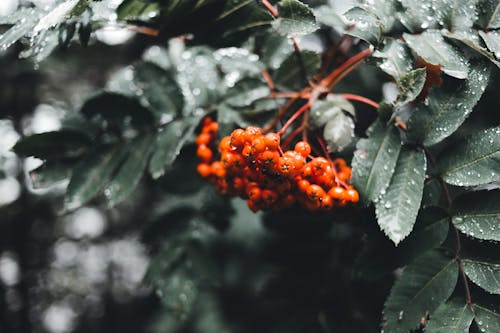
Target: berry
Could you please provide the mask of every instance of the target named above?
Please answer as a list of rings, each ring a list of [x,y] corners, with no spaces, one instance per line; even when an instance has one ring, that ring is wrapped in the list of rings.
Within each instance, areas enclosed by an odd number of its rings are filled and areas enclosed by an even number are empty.
[[[200,163],[197,167],[197,172],[204,178],[205,178],[209,177],[212,173],[210,165],[206,163]]]
[[[212,150],[207,146],[203,144],[197,147],[197,156],[204,162],[210,162],[213,156]]]
[[[294,150],[303,156],[304,158],[309,156],[311,152],[311,148],[309,144],[308,143],[303,141],[299,141],[295,146]]]

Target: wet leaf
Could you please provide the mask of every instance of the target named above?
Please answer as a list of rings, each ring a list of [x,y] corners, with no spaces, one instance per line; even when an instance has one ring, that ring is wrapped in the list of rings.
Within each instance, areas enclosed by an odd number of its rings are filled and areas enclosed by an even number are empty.
[[[462,262],[463,268],[469,279],[482,288],[490,293],[496,294],[500,294],[500,264],[492,262],[485,261],[481,261],[476,259],[463,259]]]
[[[355,117],[355,110],[353,105],[347,100],[340,95],[330,95],[324,100],[319,100],[315,102],[311,108],[310,117],[310,121],[313,126],[318,127],[324,126],[328,122],[335,118],[341,113],[346,112]]]
[[[194,119],[177,120],[167,125],[157,134],[155,147],[149,166],[149,171],[154,179],[158,178],[164,174],[166,169],[167,169],[173,164],[187,140],[191,137],[199,121],[199,118],[192,118]]]
[[[386,43],[382,49],[378,50],[373,53],[373,57],[383,59],[379,67],[388,74],[392,76],[397,79],[399,79],[406,74],[412,70],[413,66],[411,58],[411,54],[409,49],[406,44],[401,41],[391,38],[387,38]]]
[[[376,211],[378,224],[387,236],[397,245],[410,233],[416,220],[422,197],[426,168],[426,161],[424,152],[406,149],[402,149],[399,155],[395,170],[390,183],[385,192],[376,203]]]
[[[443,178],[447,183],[458,186],[475,186],[500,181],[500,127],[496,127],[481,131],[464,139],[445,150],[438,160],[438,167]]]
[[[500,2],[497,0],[479,0],[478,4],[479,24],[483,29],[487,30],[492,29],[496,29],[500,28]]]
[[[452,293],[455,288],[458,276],[458,266],[455,259],[451,259],[436,249],[428,252],[424,255],[419,257],[411,264],[406,267],[401,276],[395,283],[385,304],[384,315],[383,331],[388,333],[405,332],[415,329],[419,326],[419,321],[428,311],[432,316],[437,307],[442,304]]]
[[[136,80],[134,82],[142,91],[144,96],[159,120],[171,120],[177,114],[181,112],[183,107],[183,96],[179,87],[172,73],[161,68],[151,63],[144,62],[136,66],[135,76]]]
[[[422,68],[411,71],[399,78],[397,82],[400,92],[396,101],[401,104],[405,104],[410,102],[416,99],[422,91],[424,87],[426,80],[426,68]]]
[[[488,333],[494,333],[500,331],[500,315],[492,310],[474,303],[473,309],[474,309],[475,316],[474,320],[478,327],[481,332]]]
[[[495,55],[492,51],[488,50],[481,39],[480,35],[484,34],[484,32],[471,30],[472,31],[452,31],[454,32],[447,31],[443,32],[443,36],[447,38],[459,41],[470,48],[477,52],[485,57],[497,66],[500,67],[500,63]]]
[[[411,141],[423,142],[426,145],[432,145],[441,141],[453,133],[465,120],[472,111],[474,107],[481,97],[486,88],[490,74],[490,68],[483,63],[478,63],[471,67],[467,80],[458,81],[448,78],[440,88],[433,89],[424,103],[421,103],[413,110],[408,123],[408,135]]]
[[[345,27],[346,23],[341,15],[331,7],[327,5],[323,5],[313,9],[317,22],[324,25],[332,27]]]
[[[336,116],[329,120],[326,124],[323,131],[323,137],[327,144],[327,149],[330,151],[341,151],[351,143],[354,137],[354,122],[351,117],[347,116],[342,112],[338,112]]]
[[[445,303],[441,304],[432,315],[432,316],[424,330],[430,333],[456,333],[469,332],[469,328],[474,317],[474,313],[470,307],[462,300],[458,299],[453,299]]]
[[[32,187],[35,189],[41,189],[48,188],[57,183],[70,178],[71,174],[71,166],[60,163],[44,163],[43,165],[29,172]]]
[[[61,130],[59,131],[55,131],[36,134],[26,137],[17,142],[13,149],[16,154],[24,157],[33,156],[42,159],[55,159],[67,157],[75,157],[79,156],[89,148],[91,144],[90,138],[80,131],[68,130]]]
[[[0,51],[4,51],[12,45],[17,41],[31,32],[41,16],[41,12],[33,10],[31,14],[27,15],[20,19],[17,23],[4,33],[0,37]]]
[[[494,54],[497,59],[500,59],[500,32],[496,31],[492,31],[488,32],[479,31],[479,35],[481,36],[490,52]]]
[[[118,124],[123,124],[129,121],[134,125],[139,127],[152,124],[154,120],[150,111],[140,104],[140,103],[136,98],[115,93],[109,92],[103,92],[87,100],[80,110],[80,112],[89,118],[99,115],[104,119],[110,122]]]
[[[96,150],[86,157],[73,169],[72,176],[69,183],[65,197],[64,204],[65,211],[71,211],[84,205],[96,196],[108,183],[126,155],[128,147],[122,146],[105,151],[101,150]]]
[[[87,0],[67,0],[57,5],[53,9],[40,19],[36,26],[33,28],[33,32],[37,33],[43,30],[46,30],[59,24],[71,16],[71,14],[76,7],[77,6],[89,5]]]
[[[366,202],[375,200],[384,193],[392,177],[398,158],[401,147],[399,135],[395,127],[391,126],[387,127],[380,121],[376,121],[368,130],[368,138],[359,140],[357,144],[352,163],[352,180],[353,184],[360,194],[362,199]]]
[[[500,219],[500,190],[485,191],[470,192],[460,196],[454,200],[451,208],[452,216],[452,222],[460,231],[469,236],[480,239],[489,240],[500,241],[500,225],[498,222]]]
[[[348,23],[353,24],[353,28],[345,32],[348,34],[357,37],[366,41],[374,45],[377,45],[382,37],[383,29],[382,23],[378,17],[374,14],[363,8],[359,7],[354,7],[345,13],[344,16],[348,21]]]
[[[154,146],[153,144],[154,136],[151,134],[146,134],[132,140],[128,145],[127,155],[118,170],[109,183],[105,186],[104,193],[108,201],[108,206],[112,207],[119,203],[128,197],[138,184],[143,174],[145,168],[149,160],[150,155]]]
[[[227,97],[224,102],[229,105],[236,108],[241,107],[247,107],[253,104],[256,100],[268,97],[270,95],[270,91],[268,87],[260,80],[256,79],[245,79],[238,82],[233,88],[229,89],[225,96]]]
[[[469,64],[467,59],[453,46],[447,43],[439,31],[435,30],[429,30],[417,35],[413,35],[404,33],[403,36],[408,45],[420,56],[430,63],[436,65],[441,65],[444,72],[449,75],[461,79],[467,78],[469,70]]]
[[[283,0],[278,3],[279,16],[272,24],[273,28],[283,35],[302,35],[311,33],[318,29],[318,28],[314,14],[310,8],[305,4],[297,0]]]

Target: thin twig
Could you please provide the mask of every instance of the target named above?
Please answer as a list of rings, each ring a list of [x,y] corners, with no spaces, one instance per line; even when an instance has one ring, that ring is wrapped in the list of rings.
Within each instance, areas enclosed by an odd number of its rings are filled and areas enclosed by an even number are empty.
[[[353,94],[341,94],[341,96],[348,100],[358,101],[371,106],[377,109],[379,108],[379,104],[372,100],[365,97]]]
[[[306,103],[293,114],[283,126],[277,133],[278,135],[282,135],[293,122],[302,114],[309,109],[311,105],[310,103]]]
[[[292,42],[294,47],[295,55],[297,59],[301,73],[301,75],[305,85],[308,85],[307,71],[305,65],[303,57],[297,40],[294,36],[291,36],[290,38]]]

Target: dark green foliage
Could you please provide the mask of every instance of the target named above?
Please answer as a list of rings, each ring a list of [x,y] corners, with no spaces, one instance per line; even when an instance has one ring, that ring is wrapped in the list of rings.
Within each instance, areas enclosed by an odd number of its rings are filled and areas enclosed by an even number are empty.
[[[20,157],[37,157],[42,164],[29,172],[29,190],[23,189],[22,200],[30,199],[32,189],[50,192],[69,181],[64,195],[53,210],[66,216],[90,203],[131,223],[115,221],[110,234],[121,228],[140,233],[152,257],[145,279],[156,295],[158,319],[146,332],[374,332],[381,327],[384,333],[433,332],[499,332],[500,259],[497,245],[500,240],[500,133],[499,125],[500,5],[497,0],[389,0],[359,1],[343,13],[323,1],[271,0],[280,15],[274,18],[261,1],[247,0],[124,0],[116,10],[113,25],[139,33],[124,46],[104,47],[95,41],[94,32],[108,25],[98,12],[100,1],[56,1],[46,8],[24,7],[1,19],[0,52],[18,42],[25,45],[19,56],[32,59],[37,66],[75,51],[96,50],[111,58],[123,51],[132,53],[99,78],[94,93],[73,99],[59,130],[23,136],[11,149]],[[316,156],[320,150],[317,138],[323,138],[335,157],[341,154],[352,166],[352,183],[360,195],[361,205],[315,214],[293,207],[282,212],[250,213],[243,200],[217,195],[210,184],[196,175],[196,153],[193,140],[206,114],[219,121],[218,140],[238,127],[267,125],[287,100],[270,93],[294,93],[307,86],[313,105],[304,122]],[[372,51],[361,70],[346,71],[330,91],[314,91],[322,79],[355,54],[368,48]],[[17,133],[23,133],[23,115],[13,115]],[[280,120],[284,123],[305,101],[298,101]],[[383,103],[365,106],[355,93]],[[302,51],[297,55],[289,37],[297,37]],[[14,177],[0,164],[0,180]],[[0,108],[10,111],[16,100]],[[73,45],[77,38],[88,50]],[[0,104],[5,97],[0,83]],[[0,75],[10,67],[2,63]],[[25,208],[14,206],[15,215]]]

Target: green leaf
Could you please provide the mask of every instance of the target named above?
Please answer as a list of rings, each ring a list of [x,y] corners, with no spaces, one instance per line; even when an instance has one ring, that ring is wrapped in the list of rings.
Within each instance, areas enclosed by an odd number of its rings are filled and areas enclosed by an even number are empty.
[[[313,9],[317,22],[324,25],[332,27],[340,27],[342,28],[346,26],[343,18],[335,9],[327,5],[323,5]]]
[[[438,160],[438,168],[443,178],[447,183],[458,186],[475,186],[500,181],[500,127],[487,129],[463,139],[445,150]]]
[[[362,200],[369,201],[373,201],[383,194],[389,184],[393,174],[401,147],[399,135],[396,128],[392,126],[386,127],[381,121],[377,121],[368,129],[368,138],[359,140],[356,146],[352,163],[352,180],[353,184],[360,193]]]
[[[424,152],[411,150],[407,149],[403,149],[400,153],[391,181],[386,191],[376,203],[376,211],[378,224],[388,237],[397,245],[410,233],[416,220],[422,197],[426,168],[426,161]]]
[[[33,156],[42,159],[55,159],[67,157],[77,157],[81,155],[91,146],[91,140],[83,133],[78,131],[68,130],[62,130],[58,131],[46,132],[32,135],[24,138],[17,142],[13,148],[13,151],[17,154],[24,157]]]
[[[177,120],[167,125],[157,134],[155,147],[149,166],[149,172],[151,173],[152,177],[156,179],[163,175],[168,168],[173,164],[187,140],[191,137],[199,121],[199,118],[193,118],[191,119]]]
[[[498,222],[500,219],[500,190],[492,190],[490,191],[482,191],[466,193],[454,200],[451,208],[452,216],[452,220],[454,224],[459,230],[467,235],[480,239],[489,240],[500,241],[500,226]]]
[[[296,88],[300,88],[304,85],[304,80],[302,76],[301,68],[299,62],[295,53],[292,53],[286,58],[274,74],[274,82],[279,86],[285,89]],[[305,50],[301,52],[307,76],[310,76],[316,73],[320,65],[320,55],[314,51]]]
[[[74,169],[66,193],[64,203],[64,211],[70,211],[76,209],[87,203],[97,195],[107,184],[111,179],[113,175],[126,155],[128,147],[124,146],[116,147],[109,151],[98,150],[85,157]]]
[[[423,142],[426,145],[432,145],[441,141],[450,135],[463,123],[479,100],[486,88],[489,79],[490,69],[483,63],[479,63],[472,66],[467,80],[455,80],[448,78],[445,82],[442,87],[433,89],[425,102],[420,104],[413,110],[408,123],[408,135],[411,141]]]
[[[444,14],[443,23],[444,21],[444,27],[451,31],[460,30],[464,31],[470,29],[472,27],[478,16],[476,5],[479,0],[469,0],[467,1],[442,1],[442,6]]]
[[[29,172],[31,183],[34,189],[42,189],[47,188],[57,183],[70,178],[71,174],[71,170],[70,166],[59,163],[45,163],[34,170]]]
[[[500,294],[500,264],[487,261],[482,261],[475,259],[463,259],[462,262],[463,268],[469,279],[482,288],[490,293],[496,294]]]
[[[452,299],[451,301],[441,304],[432,315],[425,329],[425,333],[458,333],[469,332],[469,328],[474,318],[474,313],[470,307],[464,301],[457,299]]]
[[[276,70],[280,68],[282,64],[294,51],[293,46],[289,43],[289,39],[280,35],[268,35],[262,47],[261,58],[262,61],[268,68]]]
[[[425,182],[423,193],[422,204],[421,204],[423,208],[428,207],[439,207],[446,208],[446,201],[444,197],[442,192],[442,188],[439,179],[433,178]]]
[[[269,96],[270,92],[269,88],[261,81],[257,79],[249,79],[244,79],[238,82],[233,88],[229,89],[225,95],[227,97],[224,102],[232,107],[240,108],[243,107],[247,107],[253,104],[256,100],[264,98]]]
[[[319,100],[314,103],[311,108],[310,117],[310,122],[313,126],[318,127],[322,127],[328,122],[336,118],[338,114],[342,113],[344,111],[355,117],[355,109],[353,105],[347,100],[340,95],[328,95],[325,100]]]
[[[158,3],[150,3],[149,1],[137,0],[129,0],[121,3],[117,10],[118,20],[137,19],[142,17],[146,17],[150,13],[156,13],[158,10]]]
[[[128,144],[128,150],[125,159],[110,182],[105,186],[104,194],[108,201],[108,206],[112,207],[119,203],[128,197],[138,184],[143,174],[145,168],[149,160],[150,155],[154,146],[153,144],[154,136],[150,134],[146,134],[136,138]]]
[[[485,307],[476,304],[475,303],[473,307],[475,315],[474,320],[478,327],[481,332],[488,333],[493,333],[500,332],[500,314],[497,313]]]
[[[439,251],[433,250],[418,258],[411,264],[406,267],[401,276],[395,283],[385,304],[384,315],[383,331],[387,333],[400,332],[407,332],[418,327],[420,318],[426,315],[427,312],[433,315],[435,309],[445,301],[452,293],[455,288],[458,275],[458,266],[455,259],[451,259]]]
[[[500,2],[497,0],[479,0],[478,7],[478,14],[479,18],[478,22],[481,27],[486,30],[495,29],[500,28]]]
[[[318,28],[314,14],[310,8],[305,4],[297,0],[283,0],[278,3],[279,16],[272,24],[274,29],[276,29],[281,35],[302,35],[311,33],[318,29]]]
[[[479,34],[486,44],[489,50],[490,51],[494,54],[497,59],[500,59],[500,32],[496,31],[492,31],[488,32],[479,31]]]
[[[410,235],[399,244],[397,249],[400,256],[404,257],[403,263],[407,263],[408,261],[423,255],[427,251],[435,248],[441,245],[445,241],[448,234],[449,226],[449,219],[444,211],[435,207],[432,207],[420,210],[417,217],[414,228]]]
[[[77,6],[80,8],[88,6],[88,0],[67,0],[57,5],[53,9],[40,19],[36,26],[32,29],[35,34],[53,27],[61,23],[71,16],[72,12]]]
[[[142,63],[136,66],[135,84],[142,90],[144,96],[151,108],[156,114],[158,119],[165,118],[169,120],[182,111],[183,105],[183,96],[179,87],[172,73],[163,69],[158,66],[151,63]]]
[[[31,32],[41,16],[40,11],[34,11],[29,15],[24,16],[23,19],[19,20],[16,24],[0,36],[0,51],[4,51],[20,39]]]
[[[444,37],[454,40],[456,40],[462,43],[480,54],[496,65],[498,67],[500,67],[500,63],[497,59],[492,51],[488,50],[481,39],[480,35],[485,34],[481,31],[470,30],[472,31],[443,31],[442,33]]]
[[[335,117],[327,122],[324,128],[323,133],[323,137],[327,143],[327,147],[329,151],[341,151],[349,145],[352,141],[354,137],[354,129],[355,127],[354,122],[351,117],[347,116],[343,112],[339,112]]]
[[[422,31],[425,29],[439,28],[439,21],[444,19],[444,14],[441,10],[441,7],[437,1],[427,1],[425,3],[411,0],[400,0],[403,10],[398,13],[398,17],[401,23],[413,33]],[[439,6],[440,11],[436,12],[438,8],[436,5]],[[448,1],[446,4],[450,5]]]
[[[87,117],[90,118],[99,115],[107,121],[120,124],[128,123],[127,118],[130,118],[132,125],[139,126],[149,125],[153,123],[153,117],[150,111],[140,104],[140,103],[136,98],[110,92],[105,92],[96,95],[85,102],[80,111]]]
[[[363,8],[359,7],[355,7],[345,12],[344,17],[354,26],[345,32],[348,34],[357,37],[366,41],[373,45],[377,45],[382,36],[383,30],[382,22],[380,20],[376,15]]]
[[[449,75],[461,79],[468,78],[469,66],[468,60],[454,47],[450,44],[447,43],[439,31],[435,30],[429,30],[417,35],[413,35],[405,33],[404,32],[403,37],[409,46],[420,56],[426,61],[432,64],[442,66],[442,70]]]
[[[411,53],[407,45],[401,41],[396,39],[388,38],[383,48],[374,52],[373,57],[377,58],[384,59],[379,66],[383,71],[397,79],[399,79],[412,70],[413,67]]]
[[[422,68],[411,71],[399,78],[397,82],[400,92],[396,101],[401,104],[405,104],[410,102],[416,99],[422,90],[424,86],[426,78],[426,68]]]

